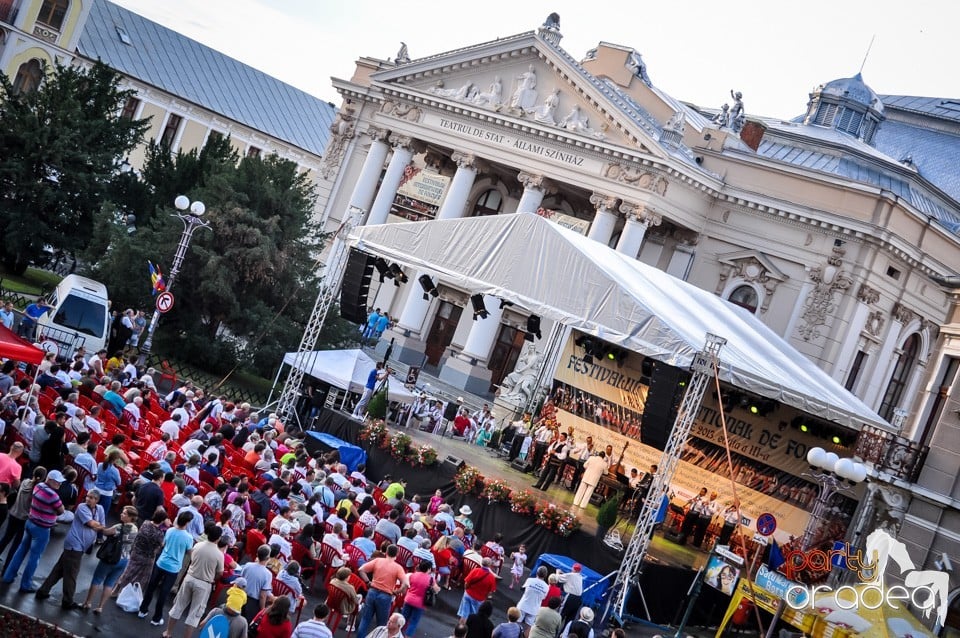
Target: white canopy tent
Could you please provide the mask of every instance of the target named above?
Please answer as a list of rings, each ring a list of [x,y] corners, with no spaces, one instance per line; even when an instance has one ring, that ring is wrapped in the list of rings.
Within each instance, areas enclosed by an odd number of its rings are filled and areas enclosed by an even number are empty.
[[[361,350],[355,348],[345,350],[317,351],[299,353],[286,353],[283,362],[288,365],[295,366],[306,374],[336,387],[359,393],[363,392],[370,371],[374,369],[376,362]],[[415,395],[406,389],[399,380],[393,379],[388,386],[388,400],[409,403],[414,400]]]
[[[348,241],[351,246],[426,273],[462,290],[494,296],[609,342],[678,367],[688,368],[694,355],[703,348],[708,331],[728,339],[721,353],[720,380],[811,414],[859,430],[862,424],[889,429],[888,423],[750,313],[692,285],[533,214],[521,213],[460,219],[399,223],[355,228]],[[411,276],[409,286],[419,286]]]

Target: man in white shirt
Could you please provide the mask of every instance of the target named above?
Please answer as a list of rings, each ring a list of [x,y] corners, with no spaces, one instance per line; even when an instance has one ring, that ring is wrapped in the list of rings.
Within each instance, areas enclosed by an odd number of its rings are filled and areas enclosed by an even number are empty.
[[[171,414],[170,418],[161,424],[160,429],[163,432],[169,434],[171,439],[176,440],[179,438],[181,429],[181,420],[183,417],[182,413],[175,412]]]
[[[155,461],[159,461],[164,458],[168,450],[167,445],[171,439],[171,437],[167,432],[163,432],[160,439],[153,442],[148,446],[145,452],[148,457]]]
[[[104,363],[107,357],[107,352],[104,348],[93,354],[87,362],[88,366],[94,370],[95,374],[95,379],[99,382],[104,375]]]
[[[557,476],[560,468],[568,457],[570,448],[567,442],[567,433],[561,432],[558,439],[548,447],[547,454],[547,463],[540,478],[534,487],[543,491],[548,490],[550,486]]]
[[[85,426],[90,431],[98,434],[102,434],[103,428],[102,424],[97,417],[98,417],[102,409],[100,406],[93,406],[90,413],[84,417]]]
[[[332,560],[332,567],[338,567],[343,566],[346,560],[350,560],[348,555],[344,554],[342,538],[344,534],[344,525],[339,522],[333,524],[333,531],[324,535],[322,539],[322,543],[334,547],[337,551],[339,555]]]
[[[138,396],[133,399],[133,401],[126,404],[124,408],[125,412],[129,413],[129,418],[131,425],[134,430],[139,430],[139,424],[141,417],[141,407],[143,403],[142,397]]]

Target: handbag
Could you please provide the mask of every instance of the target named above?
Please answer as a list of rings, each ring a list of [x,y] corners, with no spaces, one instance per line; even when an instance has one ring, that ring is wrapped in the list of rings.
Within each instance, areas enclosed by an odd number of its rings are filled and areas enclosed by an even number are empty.
[[[116,603],[123,611],[130,613],[138,611],[143,601],[143,595],[141,587],[139,583],[135,582],[128,584],[123,588],[118,596]]]
[[[109,565],[115,565],[119,563],[122,557],[123,545],[123,538],[124,534],[122,524],[119,533],[108,537],[102,545],[98,549],[96,555],[101,561]]]
[[[435,590],[433,589],[434,585],[434,581],[432,577],[424,596],[424,602],[425,606],[432,607],[436,605],[437,594]]]
[[[265,615],[266,610],[264,609],[259,612],[256,615],[249,625],[247,634],[249,638],[256,638],[259,634],[259,629]]]

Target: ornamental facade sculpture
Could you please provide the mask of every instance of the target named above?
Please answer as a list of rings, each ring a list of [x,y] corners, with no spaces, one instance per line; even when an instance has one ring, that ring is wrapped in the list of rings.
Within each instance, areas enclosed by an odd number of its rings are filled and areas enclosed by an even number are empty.
[[[543,358],[542,354],[537,351],[535,345],[530,343],[520,356],[513,371],[504,378],[500,385],[499,394],[500,399],[521,407],[526,406],[534,395],[536,390],[537,380]]]

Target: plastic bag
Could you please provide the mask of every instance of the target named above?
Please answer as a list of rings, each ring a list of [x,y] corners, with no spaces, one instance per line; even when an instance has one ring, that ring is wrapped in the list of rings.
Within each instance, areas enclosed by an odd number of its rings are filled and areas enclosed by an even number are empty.
[[[129,583],[123,588],[118,596],[116,604],[124,611],[130,613],[138,611],[143,601],[143,595],[141,587],[139,583]]]

